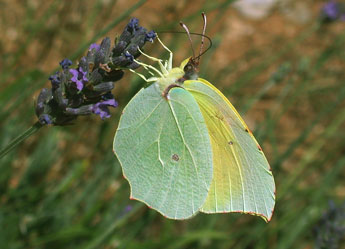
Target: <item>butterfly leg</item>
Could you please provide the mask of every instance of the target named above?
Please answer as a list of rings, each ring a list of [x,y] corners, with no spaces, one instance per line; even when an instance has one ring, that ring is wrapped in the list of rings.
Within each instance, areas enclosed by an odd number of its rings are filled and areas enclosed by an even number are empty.
[[[162,62],[164,60],[160,59],[150,56],[142,51],[138,46],[138,51],[144,56],[156,62],[158,62],[159,65],[161,70],[164,73],[162,74],[167,74],[169,73],[166,67],[166,65],[167,67],[166,62],[164,66]]]
[[[135,59],[134,58],[134,62],[135,62],[140,65],[144,67],[145,69],[149,71],[152,76],[154,74],[150,72],[149,69],[151,69],[157,73],[161,78],[164,78],[164,75],[156,68],[151,65],[146,64]]]
[[[143,79],[144,81],[149,82],[154,82],[158,80],[158,78],[156,77],[152,77],[147,79],[144,75],[137,72],[131,69],[129,69],[131,72],[137,75]]]
[[[165,49],[168,51],[170,55],[169,54],[168,66],[167,64],[166,68],[169,72],[172,68],[173,53],[172,52],[169,48],[165,46],[161,40],[159,38],[157,34],[157,39],[159,42],[163,47]]]

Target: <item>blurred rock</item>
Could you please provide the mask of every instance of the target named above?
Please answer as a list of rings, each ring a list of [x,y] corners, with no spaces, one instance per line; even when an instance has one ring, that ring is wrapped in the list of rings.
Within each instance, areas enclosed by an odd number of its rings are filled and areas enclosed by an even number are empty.
[[[233,5],[241,14],[250,19],[261,19],[267,16],[273,8],[278,1],[279,0],[237,0]]]

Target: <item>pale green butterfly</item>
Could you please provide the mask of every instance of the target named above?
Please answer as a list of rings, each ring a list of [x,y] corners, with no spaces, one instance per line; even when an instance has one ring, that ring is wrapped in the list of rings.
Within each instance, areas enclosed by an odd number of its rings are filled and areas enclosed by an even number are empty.
[[[275,186],[271,169],[263,152],[253,135],[236,110],[224,95],[210,83],[203,79],[196,76],[195,68],[200,56],[189,58],[183,61],[179,67],[172,68],[173,53],[157,38],[161,45],[171,54],[168,60],[163,60],[151,57],[142,52],[143,55],[158,63],[160,70],[150,65],[135,61],[157,76],[147,79],[141,74],[136,73],[148,82],[155,82],[149,86],[140,90],[124,108],[114,140],[114,151],[118,158],[122,167],[124,177],[128,180],[131,187],[131,198],[142,201],[168,218],[177,219],[187,219],[199,212],[212,213],[241,212],[261,216],[267,223],[271,218],[275,203]],[[206,16],[203,15],[205,22],[203,36],[206,28]],[[188,34],[188,29],[184,26]]]

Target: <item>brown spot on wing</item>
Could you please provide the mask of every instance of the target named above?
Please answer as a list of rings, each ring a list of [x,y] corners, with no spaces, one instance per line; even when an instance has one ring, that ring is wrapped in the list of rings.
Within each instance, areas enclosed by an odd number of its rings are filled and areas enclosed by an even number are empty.
[[[173,154],[172,157],[173,160],[175,161],[179,161],[179,156],[177,154]]]

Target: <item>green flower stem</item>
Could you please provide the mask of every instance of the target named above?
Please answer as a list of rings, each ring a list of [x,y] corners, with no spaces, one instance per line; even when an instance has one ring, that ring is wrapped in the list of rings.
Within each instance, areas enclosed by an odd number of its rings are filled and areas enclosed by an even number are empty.
[[[37,122],[28,129],[23,133],[19,136],[10,142],[5,148],[0,151],[0,159],[3,157],[12,150],[23,141],[38,131],[43,125],[37,121]]]

